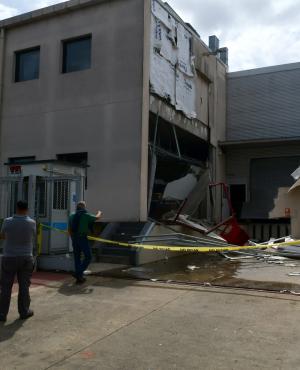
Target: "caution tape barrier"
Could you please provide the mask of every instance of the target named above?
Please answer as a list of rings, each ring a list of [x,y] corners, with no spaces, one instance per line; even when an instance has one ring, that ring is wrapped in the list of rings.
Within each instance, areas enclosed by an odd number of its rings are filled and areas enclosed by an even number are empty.
[[[242,246],[230,245],[226,246],[222,245],[218,246],[193,246],[189,247],[185,246],[170,246],[160,245],[136,244],[114,241],[91,236],[87,236],[90,241],[95,241],[100,242],[106,244],[128,248],[129,247],[147,250],[156,251],[186,252],[195,253],[205,253],[226,252],[235,251],[252,250],[265,249],[273,247],[296,246],[300,246],[300,240],[289,242],[280,243],[272,244],[267,244],[263,245],[259,244],[251,246]],[[42,234],[43,228],[62,233],[68,234],[68,231],[55,228],[44,224],[40,224],[39,227],[38,236],[37,240],[39,253],[41,252],[42,242]]]

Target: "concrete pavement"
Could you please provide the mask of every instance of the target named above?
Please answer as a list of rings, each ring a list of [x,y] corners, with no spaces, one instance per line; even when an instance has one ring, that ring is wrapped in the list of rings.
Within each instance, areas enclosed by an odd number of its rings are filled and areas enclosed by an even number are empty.
[[[300,311],[300,297],[210,288],[191,288],[187,286],[179,286],[95,277],[91,276],[84,286],[74,286],[68,276],[64,279],[60,276],[58,280],[50,279],[48,284],[40,277],[43,284],[32,290],[33,307],[36,313],[35,317],[25,322],[17,320],[16,303],[14,298],[8,322],[4,325],[0,325],[0,336],[1,370],[21,369],[40,370],[52,369],[59,370],[91,369],[102,370],[161,370],[178,369],[182,370],[205,369],[300,369],[300,356],[298,346],[300,339],[300,326],[298,322]]]

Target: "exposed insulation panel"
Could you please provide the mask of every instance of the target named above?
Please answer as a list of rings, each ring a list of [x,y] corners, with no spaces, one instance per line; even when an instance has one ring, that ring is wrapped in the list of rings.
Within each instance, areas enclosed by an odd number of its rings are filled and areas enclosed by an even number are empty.
[[[152,0],[151,62],[150,79],[152,91],[163,98],[168,100],[177,110],[182,111],[188,118],[196,118],[196,90],[195,73],[193,64],[192,45],[192,34],[179,22],[156,0]]]

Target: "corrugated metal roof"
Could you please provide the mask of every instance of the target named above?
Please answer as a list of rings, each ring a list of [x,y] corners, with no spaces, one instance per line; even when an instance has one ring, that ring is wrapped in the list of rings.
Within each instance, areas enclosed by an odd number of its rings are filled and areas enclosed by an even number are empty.
[[[247,75],[228,79],[227,90],[227,140],[250,140],[267,139],[296,137],[300,137],[300,68],[295,68],[271,73]]]
[[[296,69],[300,69],[300,63],[298,62],[296,63],[290,63],[284,64],[265,67],[246,70],[228,73],[228,78],[235,78],[262,74],[271,73],[290,70]]]

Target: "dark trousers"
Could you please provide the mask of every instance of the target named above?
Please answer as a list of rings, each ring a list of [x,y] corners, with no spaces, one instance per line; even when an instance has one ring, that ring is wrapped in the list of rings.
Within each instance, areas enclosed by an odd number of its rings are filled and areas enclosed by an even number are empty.
[[[86,236],[73,236],[72,238],[74,254],[75,274],[77,278],[82,278],[84,272],[87,268],[92,260],[92,256],[91,251],[88,240]],[[83,255],[83,260],[82,258]]]
[[[16,276],[18,281],[19,286],[18,303],[18,310],[20,315],[23,316],[27,314],[30,306],[30,298],[29,289],[31,282],[31,278],[34,266],[33,257],[2,257],[1,274],[1,278],[0,285],[1,283],[0,305],[0,314],[2,317],[6,317],[8,313],[10,305],[12,289],[15,278]]]

